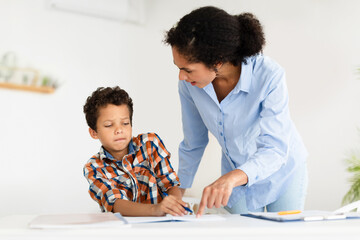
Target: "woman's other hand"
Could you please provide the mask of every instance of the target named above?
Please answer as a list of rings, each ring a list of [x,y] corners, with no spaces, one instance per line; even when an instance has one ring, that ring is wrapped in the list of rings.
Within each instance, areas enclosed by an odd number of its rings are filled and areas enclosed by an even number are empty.
[[[246,184],[248,180],[247,175],[242,170],[236,169],[220,177],[216,181],[204,188],[198,212],[197,213],[197,218],[203,214],[205,207],[210,208],[214,207],[219,208],[222,206],[226,206],[231,194],[234,187]]]

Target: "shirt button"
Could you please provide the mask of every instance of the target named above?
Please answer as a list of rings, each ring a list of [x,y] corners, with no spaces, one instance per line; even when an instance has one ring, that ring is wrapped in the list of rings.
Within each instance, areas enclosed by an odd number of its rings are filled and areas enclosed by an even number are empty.
[[[222,125],[222,122],[219,122],[219,125]]]
[[[223,133],[221,131],[220,135],[223,136]]]

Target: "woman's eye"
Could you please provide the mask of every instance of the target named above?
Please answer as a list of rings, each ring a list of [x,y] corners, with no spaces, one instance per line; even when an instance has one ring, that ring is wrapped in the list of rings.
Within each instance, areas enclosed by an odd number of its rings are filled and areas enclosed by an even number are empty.
[[[126,122],[122,124],[126,125],[130,125],[129,124],[128,122]]]
[[[113,126],[111,125],[105,125],[106,128]]]

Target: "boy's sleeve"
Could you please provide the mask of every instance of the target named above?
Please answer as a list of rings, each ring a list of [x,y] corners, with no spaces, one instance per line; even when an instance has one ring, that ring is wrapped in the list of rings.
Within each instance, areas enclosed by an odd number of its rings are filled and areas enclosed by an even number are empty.
[[[108,178],[104,173],[111,174],[105,168],[101,160],[93,158],[84,166],[84,175],[89,183],[89,193],[92,199],[96,201],[100,206],[101,210],[104,212],[112,212],[114,203],[118,199],[122,199],[129,200],[126,193],[126,189],[118,185],[115,181]]]
[[[165,146],[160,138],[156,133],[153,142],[154,149],[153,153],[154,163],[156,164],[154,168],[154,172],[156,176],[157,185],[158,185],[162,192],[166,192],[169,189],[174,186],[178,186],[181,184],[180,183],[179,179],[170,162],[170,154],[165,147]]]

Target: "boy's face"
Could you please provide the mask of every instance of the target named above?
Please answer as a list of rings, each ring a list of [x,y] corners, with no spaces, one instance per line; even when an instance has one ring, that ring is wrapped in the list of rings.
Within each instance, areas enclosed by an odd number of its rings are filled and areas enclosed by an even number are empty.
[[[130,119],[128,107],[124,104],[119,106],[111,104],[108,105],[99,109],[99,116],[97,120],[97,131],[90,128],[89,131],[91,136],[95,139],[99,139],[103,146],[112,156],[118,160],[121,160],[123,156],[128,153],[128,145],[132,138],[132,127],[130,123]]]

